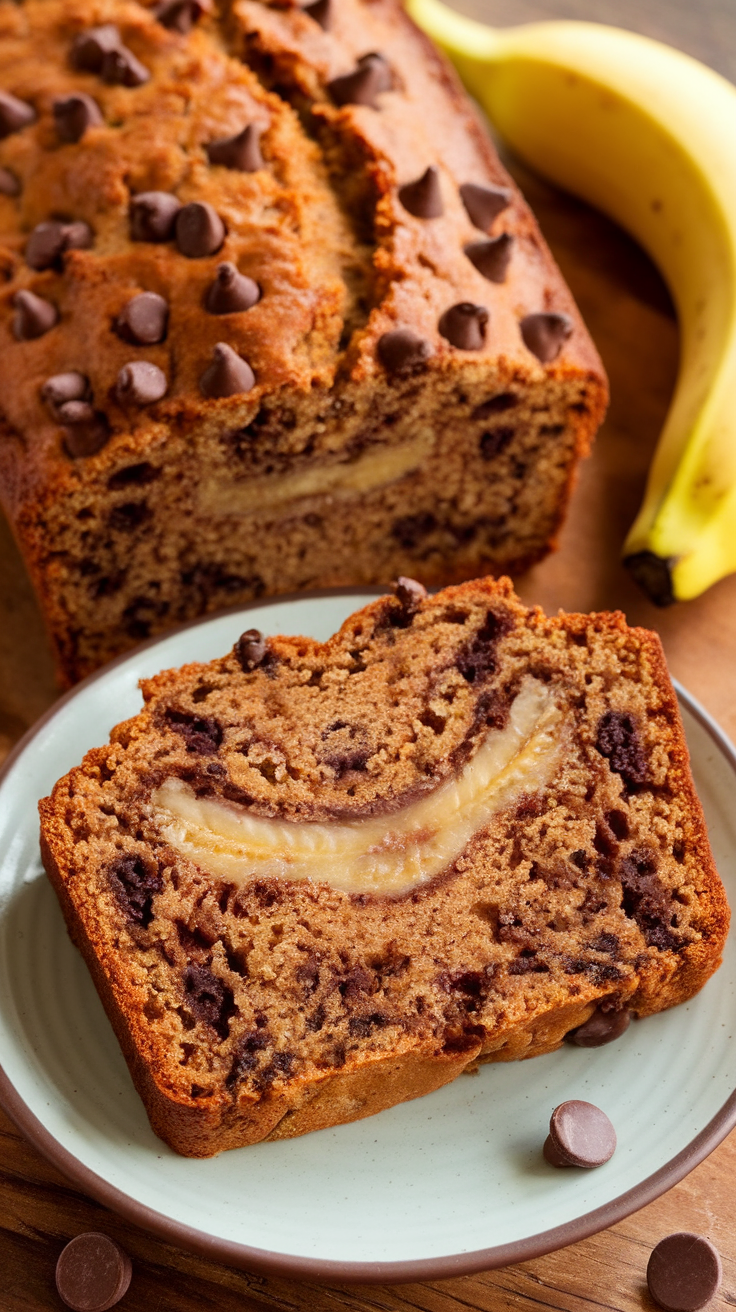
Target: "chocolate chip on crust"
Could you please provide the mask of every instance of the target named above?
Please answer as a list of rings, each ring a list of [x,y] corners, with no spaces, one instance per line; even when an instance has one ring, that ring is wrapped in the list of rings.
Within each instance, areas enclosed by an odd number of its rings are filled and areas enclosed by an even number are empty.
[[[523,340],[528,349],[543,363],[552,362],[559,354],[565,342],[573,332],[573,323],[569,316],[559,313],[540,312],[527,315],[520,321],[520,329]]]
[[[116,25],[110,23],[97,26],[79,34],[73,42],[69,56],[72,67],[80,71],[99,73],[102,67],[104,57],[108,52],[118,49],[121,44],[120,34]]]
[[[180,209],[175,220],[175,239],[179,251],[188,258],[202,258],[215,254],[223,244],[226,232],[224,223],[214,208],[207,202],[191,202]]]
[[[399,328],[383,334],[379,339],[377,345],[377,357],[388,373],[398,375],[410,373],[419,368],[423,368],[433,353],[430,343],[409,328]]]
[[[61,257],[68,249],[87,249],[92,246],[93,236],[90,226],[82,221],[67,223],[57,220],[50,220],[38,224],[32,231],[25,246],[25,258],[30,267],[39,270],[61,266]]]
[[[66,1245],[58,1259],[55,1275],[57,1291],[63,1303],[75,1312],[107,1312],[122,1299],[129,1287],[132,1275],[132,1261],[117,1242],[103,1233],[87,1232],[76,1236]]]
[[[212,11],[212,0],[164,0],[153,9],[153,16],[164,26],[183,34],[187,34],[202,16]]]
[[[242,312],[252,307],[260,298],[260,289],[254,280],[240,273],[236,266],[230,262],[223,262],[217,266],[215,279],[207,290],[204,303],[207,311],[212,314],[222,314]]]
[[[336,105],[342,106],[353,104],[377,108],[376,98],[380,93],[390,89],[392,84],[390,69],[385,59],[380,54],[372,53],[359,58],[354,72],[335,78],[326,85]]]
[[[235,643],[234,652],[243,670],[248,673],[262,663],[266,650],[266,641],[262,633],[256,629],[247,629]]]
[[[64,445],[68,454],[74,459],[95,454],[105,446],[110,437],[109,425],[104,413],[95,410],[93,405],[85,400],[70,400],[58,406],[57,417],[64,428]]]
[[[119,402],[124,405],[129,404],[144,406],[155,403],[165,395],[168,386],[166,376],[158,366],[146,361],[136,361],[124,365],[118,373],[116,385],[116,395]]]
[[[165,242],[173,237],[176,219],[182,207],[177,197],[169,193],[158,191],[149,191],[132,196],[130,204],[130,235],[132,241]]]
[[[21,290],[14,295],[12,303],[15,310],[12,323],[12,329],[17,341],[32,340],[45,334],[57,323],[59,315],[56,306],[47,300],[27,290]]]
[[[116,48],[108,50],[104,55],[101,66],[100,73],[103,81],[108,84],[135,87],[145,84],[150,78],[150,72],[127,47],[122,45]]]
[[[65,97],[56,97],[53,102],[53,111],[55,126],[59,139],[66,143],[76,143],[83,137],[88,128],[102,125],[104,120],[100,109],[96,101],[85,93],[78,92]]]
[[[36,112],[28,102],[22,100],[7,92],[0,91],[0,139],[21,130],[35,121],[36,117]]]
[[[706,1237],[688,1232],[676,1232],[662,1239],[652,1251],[647,1267],[647,1284],[651,1297],[666,1312],[698,1312],[714,1298],[721,1284],[722,1270],[720,1256],[716,1248]]]
[[[425,586],[418,581],[405,576],[400,576],[392,586],[396,598],[404,608],[414,610],[428,594]]]
[[[505,280],[512,253],[514,239],[512,235],[507,233],[503,233],[496,238],[483,240],[471,243],[464,247],[465,254],[478,271],[487,279],[500,284]]]
[[[59,407],[70,401],[88,400],[90,396],[90,387],[88,378],[80,372],[74,371],[68,371],[48,378],[41,388],[41,398],[54,414],[58,415]]]
[[[168,303],[162,296],[152,292],[143,292],[130,299],[121,310],[115,325],[117,333],[125,340],[134,344],[149,345],[162,342],[166,338],[169,308]]]
[[[324,30],[328,30],[331,26],[334,13],[333,0],[313,0],[313,2],[303,6],[302,11],[315,21]]]
[[[254,172],[266,167],[260,148],[260,138],[265,130],[263,125],[252,123],[244,127],[241,132],[231,137],[213,141],[204,146],[210,164],[221,165],[230,169],[246,172]]]
[[[456,348],[464,350],[482,350],[485,344],[485,335],[490,313],[485,307],[468,302],[461,302],[449,308],[441,317],[438,325],[440,334]]]
[[[15,197],[19,195],[21,191],[21,187],[20,180],[8,168],[0,167],[0,195],[4,195],[10,197]]]
[[[487,232],[495,218],[512,202],[512,192],[506,188],[468,183],[460,186],[460,195],[471,222],[482,231]]]
[[[400,187],[398,193],[399,200],[405,209],[414,216],[424,219],[429,219],[441,216],[443,212],[443,205],[438,168],[430,165],[421,176],[415,180]]]
[[[220,398],[250,391],[255,384],[255,376],[249,364],[226,343],[218,343],[213,350],[213,360],[200,379],[200,387],[204,395],[213,398]]]

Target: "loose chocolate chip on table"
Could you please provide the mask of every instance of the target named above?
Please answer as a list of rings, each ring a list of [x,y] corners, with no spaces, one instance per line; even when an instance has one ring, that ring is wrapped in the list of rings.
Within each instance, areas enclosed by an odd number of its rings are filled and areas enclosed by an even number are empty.
[[[78,92],[66,97],[56,97],[53,102],[53,113],[57,135],[63,142],[76,143],[83,137],[88,128],[103,124],[103,117],[97,102],[90,96],[85,93]]]
[[[234,649],[235,654],[244,671],[248,672],[262,663],[266,648],[265,638],[261,632],[254,628],[245,631],[236,642]]]
[[[662,1239],[651,1252],[647,1268],[647,1282],[650,1294],[656,1303],[667,1312],[697,1312],[708,1304],[718,1291],[722,1278],[721,1260],[718,1251],[706,1237],[687,1232],[676,1232]]]
[[[90,395],[89,379],[82,372],[70,371],[49,377],[41,387],[41,397],[45,404],[56,414],[61,406],[70,401],[77,401],[88,400]]]
[[[165,394],[168,386],[165,374],[158,366],[146,361],[139,361],[126,364],[119,371],[116,384],[116,397],[121,404],[133,404],[139,406],[145,406],[160,400]]]
[[[497,215],[511,203],[512,195],[511,191],[506,188],[468,183],[460,186],[460,195],[471,222],[479,229],[487,232]]]
[[[36,112],[31,105],[7,92],[0,91],[0,139],[21,130],[36,120]]]
[[[260,148],[260,138],[265,130],[263,125],[252,123],[245,126],[241,132],[231,137],[217,140],[204,145],[210,163],[245,172],[258,171],[266,166]]]
[[[521,335],[527,348],[543,363],[551,362],[557,357],[564,343],[570,336],[573,330],[572,320],[566,314],[539,312],[527,315],[520,322]]]
[[[433,353],[430,343],[411,330],[401,328],[387,332],[380,337],[377,344],[377,354],[379,360],[388,373],[400,375],[411,372],[417,368],[425,365]]]
[[[241,274],[233,263],[223,262],[217,266],[215,279],[207,290],[204,303],[207,311],[212,314],[237,313],[251,308],[260,299],[260,290],[257,283],[246,275]]]
[[[408,609],[414,610],[427,595],[427,589],[418,581],[405,576],[400,576],[392,586],[394,594],[401,605]]]
[[[145,292],[137,295],[129,300],[120,312],[115,325],[117,333],[125,340],[134,344],[149,345],[162,342],[166,338],[169,308],[167,301],[161,296],[152,292]]]
[[[218,343],[213,350],[213,360],[200,379],[200,387],[205,397],[220,398],[250,391],[255,383],[255,377],[249,364],[226,343]]]
[[[188,258],[202,258],[216,253],[222,245],[225,238],[225,225],[213,207],[208,202],[191,202],[180,209],[176,217],[175,226],[175,239],[179,251]]]
[[[102,67],[104,57],[110,51],[118,49],[121,44],[119,29],[113,24],[104,24],[80,33],[74,40],[70,53],[70,61],[73,67],[81,71],[99,73]]]
[[[566,1036],[567,1040],[577,1046],[589,1048],[602,1046],[618,1039],[628,1028],[631,1018],[631,1013],[624,1009],[617,1011],[604,1012],[597,1008],[589,1019]]]
[[[19,196],[21,189],[20,181],[11,171],[3,167],[0,167],[0,195],[12,197]]]
[[[164,26],[183,34],[188,33],[204,14],[210,13],[212,9],[211,0],[164,0],[153,9],[153,16]]]
[[[132,196],[130,207],[130,238],[135,241],[158,242],[166,242],[173,237],[176,219],[182,207],[177,197],[169,193],[158,191],[149,191]]]
[[[58,312],[55,305],[27,290],[21,290],[16,293],[12,301],[15,311],[12,326],[14,335],[17,340],[31,340],[42,336],[54,326],[58,319]]]
[[[333,16],[333,0],[313,0],[313,3],[303,6],[303,12],[313,19],[323,30],[327,30],[331,27]]]
[[[399,188],[398,197],[405,209],[414,216],[425,219],[435,218],[441,216],[443,212],[443,205],[440,184],[439,173],[435,166],[429,166],[419,178]]]
[[[556,1166],[575,1166],[585,1168],[595,1168],[607,1162],[612,1156],[616,1147],[616,1136],[614,1128],[606,1114],[594,1105],[580,1100],[570,1100],[559,1105],[552,1113],[549,1136],[544,1146],[544,1155],[547,1161]]]
[[[129,1287],[132,1275],[132,1264],[126,1252],[109,1236],[95,1232],[89,1232],[76,1236],[63,1250],[56,1265],[56,1288],[63,1303],[75,1312],[106,1312],[121,1300]]]
[[[56,220],[50,220],[38,224],[32,231],[26,244],[25,253],[26,262],[34,269],[41,270],[60,265],[61,257],[65,251],[72,249],[87,249],[92,246],[93,236],[91,228],[83,221],[68,223]]]
[[[57,417],[64,427],[64,444],[69,455],[73,458],[85,457],[96,453],[105,446],[110,436],[109,426],[104,412],[96,411],[91,403],[85,400],[70,400],[59,405],[57,409]]]
[[[489,318],[488,310],[484,307],[468,302],[461,302],[449,308],[441,317],[438,325],[440,334],[456,348],[464,350],[479,350],[484,348],[486,330]]]
[[[327,88],[336,104],[340,106],[355,104],[376,108],[376,98],[378,94],[391,88],[391,74],[386,60],[380,54],[372,53],[359,58],[354,72],[338,77],[329,82]]]
[[[501,284],[505,279],[511,257],[514,238],[511,234],[503,233],[496,238],[483,240],[471,243],[464,247],[464,252],[479,272],[488,280]]]
[[[116,84],[128,87],[135,87],[145,84],[150,78],[150,72],[127,47],[122,45],[117,48],[108,50],[104,55],[101,66],[100,72],[103,82],[112,85]]]

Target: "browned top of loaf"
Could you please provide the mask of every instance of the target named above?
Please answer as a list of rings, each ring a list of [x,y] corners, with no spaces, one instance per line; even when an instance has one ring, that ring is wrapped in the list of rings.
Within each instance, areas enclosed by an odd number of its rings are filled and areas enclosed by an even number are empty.
[[[272,7],[249,0],[216,4],[185,34],[163,26],[144,6],[122,0],[30,0],[21,6],[0,0],[0,90],[32,105],[36,121],[0,139],[0,164],[19,181],[18,196],[0,194],[0,418],[63,483],[80,477],[61,450],[61,429],[39,396],[47,377],[73,369],[88,374],[96,404],[135,454],[162,440],[169,427],[247,424],[266,394],[360,385],[384,373],[376,357],[376,341],[387,330],[407,325],[430,343],[437,369],[467,365],[469,353],[452,347],[437,331],[441,312],[462,300],[484,305],[490,312],[489,332],[476,363],[502,356],[522,381],[543,371],[561,376],[584,369],[601,375],[600,362],[529,210],[504,171],[450,70],[393,0],[343,0],[331,6],[328,30],[293,4]],[[228,232],[220,250],[206,258],[187,259],[174,245],[130,241],[130,196],[150,189],[171,192],[183,203],[205,199],[222,216]],[[488,282],[464,254],[463,246],[482,237],[463,207],[458,188],[465,181],[511,187],[512,200],[490,229],[514,235],[514,253],[505,283]],[[124,43],[151,75],[141,86],[108,85],[100,76],[70,66],[73,38],[94,26],[114,22]],[[33,227],[52,218],[85,221],[93,231],[92,247],[67,251],[56,267],[34,272],[23,257]],[[170,304],[168,335],[160,345],[130,347],[112,328],[126,301],[141,291],[156,291]],[[327,85],[372,50],[387,59],[393,86],[379,95],[376,106],[334,104]],[[203,397],[199,382],[217,342],[224,340],[252,364],[257,384],[250,393],[214,400]],[[205,313],[202,301],[221,260],[231,260],[261,286],[261,301],[245,312],[222,316]],[[570,315],[575,329],[554,363],[543,366],[522,342],[518,323],[526,313],[553,310]],[[141,409],[120,406],[114,390],[119,369],[132,360],[147,360],[163,369],[169,386],[165,399]],[[205,144],[238,133],[249,121],[262,126],[263,168],[250,173],[208,163]],[[75,143],[59,141],[52,112],[53,100],[80,91],[97,101],[103,120]],[[59,323],[36,340],[16,341],[12,329],[12,298],[24,288],[56,305]],[[439,168],[444,214],[428,221],[411,215],[398,199],[398,186],[416,179],[431,164]]]

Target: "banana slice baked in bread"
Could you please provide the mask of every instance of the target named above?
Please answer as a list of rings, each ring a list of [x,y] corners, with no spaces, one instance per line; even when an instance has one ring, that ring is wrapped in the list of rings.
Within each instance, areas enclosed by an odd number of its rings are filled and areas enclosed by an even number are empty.
[[[200,1157],[267,1138],[287,1137],[359,1118],[435,1089],[479,1061],[511,1060],[548,1052],[595,1013],[648,1015],[692,997],[718,966],[730,915],[693,787],[677,704],[656,634],[627,626],[621,614],[547,616],[521,605],[508,582],[474,581],[428,596],[419,584],[400,579],[395,591],[356,612],[328,642],[246,632],[227,656],[144,680],[142,712],[113,731],[109,745],[90,751],[41,804],[43,857],[73,938],[85,956],[156,1132],[180,1153]]]

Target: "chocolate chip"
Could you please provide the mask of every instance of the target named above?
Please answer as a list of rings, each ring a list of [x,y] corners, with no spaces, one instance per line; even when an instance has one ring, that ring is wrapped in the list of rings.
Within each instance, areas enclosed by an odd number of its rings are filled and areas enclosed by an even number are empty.
[[[331,27],[334,14],[333,5],[333,0],[313,0],[313,3],[303,6],[302,12],[306,14],[316,22],[323,30],[327,30]]]
[[[518,405],[518,395],[511,392],[505,392],[497,395],[480,404],[473,410],[471,418],[475,420],[484,420],[495,414],[504,412]]]
[[[185,970],[184,979],[185,1001],[196,1018],[212,1027],[221,1038],[226,1038],[229,1033],[229,1022],[236,1010],[233,992],[204,964],[190,963]]]
[[[486,329],[489,318],[488,310],[484,307],[468,302],[461,302],[449,308],[441,317],[438,325],[440,334],[456,348],[464,350],[479,350],[484,348]]]
[[[406,210],[414,216],[424,219],[429,219],[441,216],[443,212],[443,205],[438,168],[430,165],[421,176],[413,182],[403,185],[398,192],[399,199]]]
[[[218,343],[213,350],[213,360],[200,379],[200,388],[206,397],[219,398],[247,392],[255,385],[255,377],[249,364],[226,343]]]
[[[96,453],[104,447],[109,440],[110,432],[108,422],[103,412],[95,410],[90,401],[79,399],[73,399],[59,404],[56,413],[59,421],[64,427],[64,445],[69,455],[73,458],[87,457]]]
[[[244,311],[256,304],[260,297],[260,290],[257,283],[245,275],[241,274],[233,263],[223,262],[217,266],[215,279],[207,290],[204,303],[207,311],[212,314],[224,314]]]
[[[722,1280],[722,1267],[718,1251],[706,1237],[687,1232],[676,1232],[662,1239],[652,1251],[647,1267],[647,1283],[651,1297],[666,1312],[698,1312],[716,1296]]]
[[[235,643],[234,652],[243,670],[248,673],[262,663],[266,650],[266,641],[262,633],[258,630],[253,628],[245,631]]]
[[[597,1008],[589,1019],[566,1036],[567,1040],[577,1046],[588,1048],[602,1046],[618,1039],[628,1028],[631,1018],[631,1012],[624,1010],[604,1012]]]
[[[505,280],[512,253],[514,237],[506,232],[494,239],[488,239],[470,243],[464,247],[464,252],[482,276],[491,281],[501,284]]]
[[[0,139],[21,130],[36,120],[36,112],[31,105],[7,92],[0,91]]]
[[[50,330],[58,322],[58,311],[53,304],[29,291],[21,289],[14,296],[12,301],[15,311],[12,324],[13,333],[17,340],[30,340],[38,338]]]
[[[119,46],[118,48],[108,50],[103,57],[100,73],[103,81],[108,84],[135,87],[145,84],[150,78],[150,72],[126,46]]]
[[[74,1312],[106,1312],[122,1299],[129,1287],[132,1275],[132,1265],[129,1257],[116,1241],[104,1234],[88,1231],[77,1236],[66,1245],[58,1260],[56,1268],[56,1287],[62,1302]]]
[[[540,312],[527,315],[520,322],[521,335],[526,346],[542,363],[549,363],[557,357],[566,341],[573,332],[573,322],[566,314]]]
[[[377,95],[391,88],[392,83],[390,71],[386,61],[380,54],[370,53],[359,59],[353,72],[334,79],[327,84],[327,88],[336,104],[340,106],[351,104],[363,105],[377,109],[376,100]]]
[[[110,882],[115,895],[129,919],[147,929],[153,917],[152,900],[163,888],[163,879],[159,870],[150,859],[148,863],[140,856],[128,854],[118,857],[108,871]]]
[[[89,381],[85,375],[76,371],[70,371],[49,377],[41,388],[41,398],[54,414],[58,415],[59,407],[70,401],[88,400],[90,396],[90,388]]]
[[[468,215],[475,227],[487,232],[496,217],[512,202],[512,192],[506,188],[468,183],[460,186],[460,195]]]
[[[120,48],[121,42],[118,28],[113,24],[104,24],[81,33],[74,40],[70,54],[70,61],[73,67],[81,71],[100,73],[106,53]]]
[[[400,576],[392,586],[396,598],[405,609],[415,610],[428,595],[426,587],[416,580],[405,576]]]
[[[213,207],[208,202],[192,202],[180,208],[175,221],[175,239],[179,251],[188,258],[202,258],[214,254],[222,245],[225,238],[225,225]]]
[[[260,138],[265,130],[263,125],[252,123],[244,127],[241,132],[232,137],[216,140],[204,146],[210,163],[239,171],[249,172],[258,171],[266,166],[260,148]]]
[[[545,1144],[545,1157],[549,1162],[553,1155],[560,1159],[551,1164],[593,1168],[602,1165],[612,1157],[616,1147],[616,1136],[614,1128],[606,1114],[594,1105],[580,1100],[570,1100],[559,1105],[552,1114],[550,1122],[549,1146]]]
[[[32,230],[25,248],[25,258],[30,267],[39,270],[55,267],[60,268],[63,253],[71,249],[87,249],[92,246],[93,236],[90,226],[82,221],[67,223],[56,220],[41,222]]]
[[[21,185],[19,179],[8,169],[0,166],[0,195],[11,197],[19,196],[21,189]]]
[[[130,205],[130,229],[131,241],[166,242],[173,237],[175,222],[182,207],[177,197],[169,193],[158,191],[151,191],[138,194],[132,197]]]
[[[160,400],[165,394],[168,386],[165,374],[158,366],[146,361],[139,361],[125,364],[118,373],[116,384],[116,397],[122,405],[133,404],[139,406],[146,406]]]
[[[78,92],[66,97],[56,97],[53,102],[53,113],[57,135],[62,142],[76,143],[83,137],[88,128],[103,124],[103,117],[97,102],[90,96],[85,93]]]
[[[211,0],[165,0],[154,8],[153,15],[163,26],[183,34],[187,34],[203,15],[210,13],[212,9]]]
[[[510,426],[501,426],[485,432],[481,435],[479,443],[481,458],[487,461],[492,460],[507,448],[516,434],[516,430]]]
[[[641,785],[647,782],[649,772],[647,756],[641,740],[639,729],[634,716],[627,712],[611,710],[604,713],[597,725],[595,746],[599,753],[608,760],[611,770],[620,775],[628,787]]]
[[[118,334],[125,340],[134,344],[150,345],[162,342],[166,338],[169,308],[167,301],[157,293],[145,292],[137,295],[126,303],[116,321],[115,327]]]
[[[389,374],[407,374],[424,367],[433,353],[430,343],[410,329],[402,328],[387,332],[380,337],[377,344],[377,357]]]

